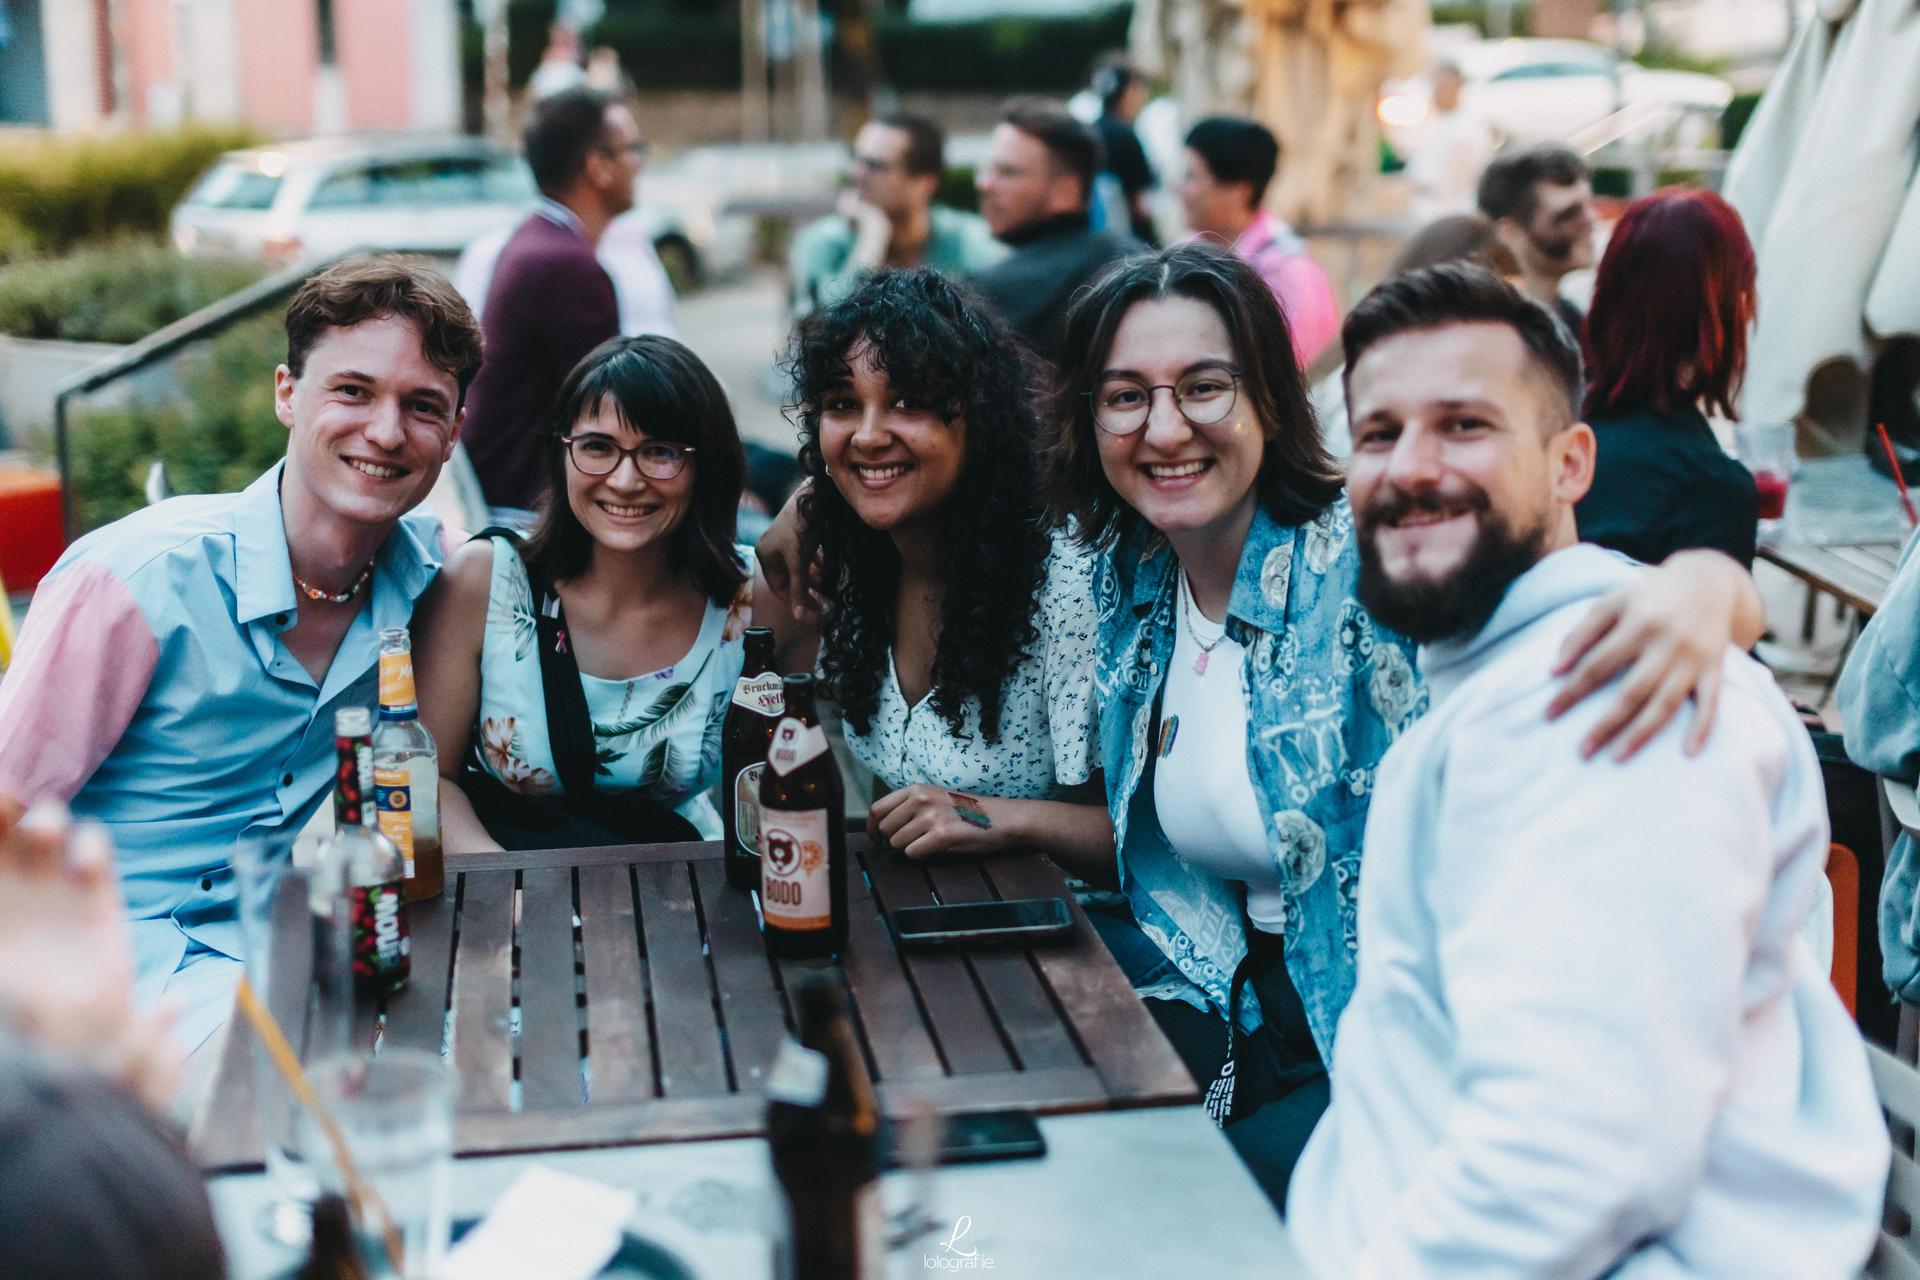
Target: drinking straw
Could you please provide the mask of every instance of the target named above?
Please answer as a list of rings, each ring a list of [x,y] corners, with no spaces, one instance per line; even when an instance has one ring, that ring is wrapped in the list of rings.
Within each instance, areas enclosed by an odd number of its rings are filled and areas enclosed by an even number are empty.
[[[403,1238],[378,1192],[358,1171],[342,1132],[321,1103],[281,1028],[243,975],[237,984],[236,1000],[263,1043],[280,1076],[302,1106],[310,1112],[325,1135],[344,1178],[349,1197],[365,1218],[369,1213],[377,1215],[389,1260],[396,1275],[405,1275]]]
[[[1920,526],[1920,514],[1917,513],[1888,433],[1883,423],[1876,423],[1876,429],[1896,484],[1909,528]]]

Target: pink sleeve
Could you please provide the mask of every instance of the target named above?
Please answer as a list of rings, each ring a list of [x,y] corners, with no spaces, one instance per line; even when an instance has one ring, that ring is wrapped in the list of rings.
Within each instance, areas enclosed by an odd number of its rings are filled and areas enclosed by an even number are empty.
[[[1262,274],[1285,310],[1291,329],[1297,362],[1303,367],[1310,363],[1337,334],[1340,320],[1339,306],[1328,277],[1312,258],[1298,254],[1276,255],[1262,265]]]
[[[158,660],[157,643],[149,623],[125,584],[103,565],[81,562],[45,581],[34,598],[12,664],[0,684],[0,794],[25,805],[46,797],[69,803],[118,742],[146,693]]]

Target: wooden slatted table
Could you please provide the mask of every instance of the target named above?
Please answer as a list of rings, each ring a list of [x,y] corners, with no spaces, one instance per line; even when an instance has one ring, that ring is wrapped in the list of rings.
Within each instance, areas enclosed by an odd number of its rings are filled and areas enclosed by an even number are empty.
[[[1798,463],[1789,492],[1784,527],[1778,539],[1758,547],[1757,557],[1779,566],[1817,592],[1833,596],[1858,617],[1872,616],[1884,599],[1908,531],[1894,480],[1873,470],[1863,454],[1802,460]]]
[[[763,1133],[764,1079],[789,1024],[788,984],[799,969],[824,969],[845,983],[864,1051],[886,1109],[920,1099],[948,1112],[1009,1107],[1056,1113],[1192,1102],[1194,1083],[1079,910],[1072,942],[1050,947],[903,951],[893,941],[885,913],[906,905],[1069,894],[1057,869],[1037,854],[978,861],[913,862],[850,835],[849,939],[840,962],[773,962],[764,950],[751,897],[726,887],[718,842],[462,856],[442,897],[410,908],[413,977],[406,991],[355,1010],[357,1043],[446,1050],[457,1074],[456,1155],[757,1135]],[[247,1168],[263,1160],[253,1090],[254,1033],[236,1016],[205,1108],[191,1138],[208,1169]]]
[[[1890,586],[1902,544],[1897,541],[1878,540],[1859,544],[1819,545],[1790,542],[1759,546],[1757,557],[1779,566],[1817,591],[1834,597],[1856,613],[1868,617],[1877,611]]]

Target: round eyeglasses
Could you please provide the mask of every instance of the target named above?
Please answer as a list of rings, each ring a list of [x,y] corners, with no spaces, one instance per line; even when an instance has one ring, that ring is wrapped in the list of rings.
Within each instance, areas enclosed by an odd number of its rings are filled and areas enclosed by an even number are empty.
[[[671,480],[682,472],[690,455],[697,451],[694,447],[675,443],[651,441],[632,447],[623,447],[606,435],[588,434],[559,437],[567,447],[572,464],[583,475],[598,477],[613,474],[625,457],[632,457],[640,473],[648,479]]]
[[[1219,424],[1231,414],[1237,402],[1238,371],[1221,368],[1209,368],[1192,371],[1173,384],[1147,385],[1130,378],[1110,378],[1088,394],[1097,427],[1111,435],[1128,435],[1140,429],[1148,421],[1154,391],[1169,390],[1180,413],[1195,427]]]

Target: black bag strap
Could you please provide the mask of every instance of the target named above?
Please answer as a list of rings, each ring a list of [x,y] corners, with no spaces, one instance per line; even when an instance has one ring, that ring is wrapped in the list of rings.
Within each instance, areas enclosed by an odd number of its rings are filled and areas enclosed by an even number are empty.
[[[546,711],[550,751],[557,775],[567,796],[585,800],[595,786],[595,744],[582,681],[557,592],[530,564],[526,564],[531,606],[536,623],[536,649],[539,658]],[[524,541],[516,530],[494,525],[473,535],[477,538],[504,539],[519,553]]]

